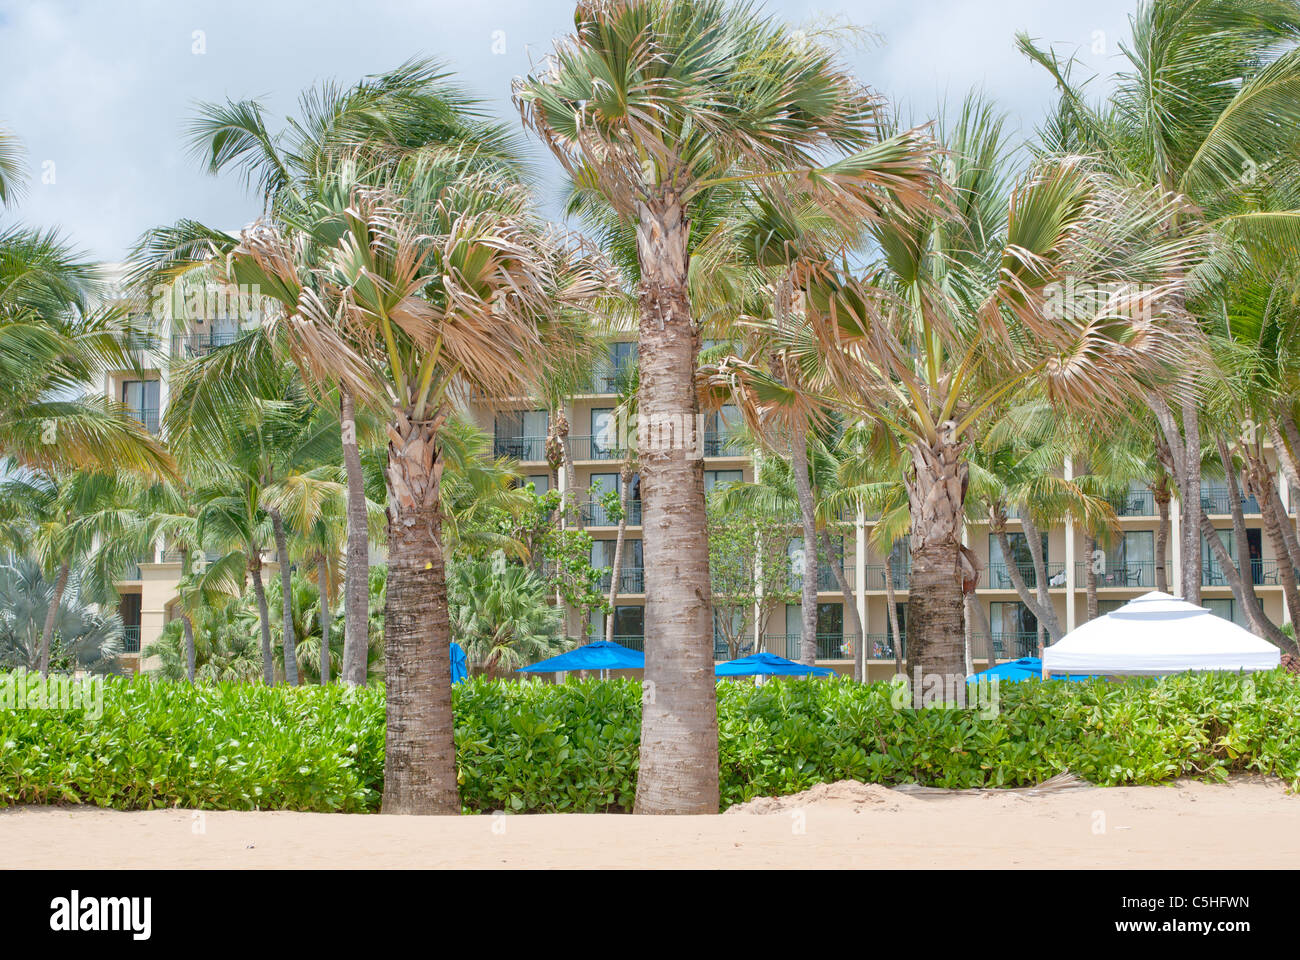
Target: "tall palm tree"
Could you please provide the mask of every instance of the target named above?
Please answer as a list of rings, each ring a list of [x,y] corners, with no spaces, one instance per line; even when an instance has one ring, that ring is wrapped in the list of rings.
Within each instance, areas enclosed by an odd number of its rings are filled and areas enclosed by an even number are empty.
[[[575,182],[599,191],[621,219],[635,224],[639,288],[640,442],[645,541],[648,690],[643,716],[636,810],[646,813],[712,813],[718,804],[715,692],[712,671],[712,617],[701,457],[692,451],[698,407],[694,382],[700,339],[689,291],[692,202],[703,192],[729,184],[798,184],[815,187],[822,195],[856,199],[855,216],[871,220],[885,202],[882,186],[910,196],[923,153],[917,136],[880,140],[876,101],[816,38],[803,42],[752,4],[722,0],[595,0],[577,4],[574,33],[558,43],[543,69],[517,83],[515,97],[526,125],[549,146]]]
[[[209,174],[236,173],[263,198],[265,215],[288,231],[287,223],[309,217],[323,185],[331,181],[342,157],[353,163],[359,175],[377,183],[405,154],[435,143],[471,149],[477,163],[494,170],[510,170],[516,163],[517,148],[507,127],[486,117],[481,104],[459,89],[438,61],[415,59],[390,72],[367,77],[349,88],[327,81],[300,94],[297,116],[287,118],[281,131],[268,126],[266,105],[256,99],[201,104],[188,132],[190,146]],[[345,626],[342,679],[353,686],[366,683],[369,542],[355,395],[346,383],[336,391],[347,486],[348,549],[345,576]],[[146,290],[231,253],[237,240],[191,220],[147,233],[133,254],[133,280]],[[280,343],[273,327],[265,332]]]
[[[385,618],[387,721],[384,811],[391,813],[459,813],[449,685],[449,635],[440,488],[444,465],[439,437],[458,397],[471,387],[491,396],[518,395],[537,379],[535,371],[556,341],[554,327],[586,321],[585,304],[603,289],[604,276],[543,228],[530,212],[526,190],[515,180],[484,171],[470,154],[433,148],[407,158],[387,189],[355,188],[337,214],[340,230],[320,272],[327,290],[337,293],[341,314],[319,310],[283,236],[269,223],[246,231],[231,264],[237,279],[283,289],[282,301],[299,304],[288,323],[290,351],[303,363],[389,410],[387,482],[389,564]]]
[[[1261,202],[1258,188],[1274,181],[1294,180],[1300,139],[1300,4],[1295,0],[1142,0],[1131,21],[1132,37],[1120,50],[1129,68],[1118,75],[1112,94],[1100,106],[1091,104],[1071,75],[1072,62],[1064,62],[1022,34],[1017,39],[1024,54],[1047,69],[1062,93],[1046,148],[1091,153],[1119,176],[1189,200],[1196,208],[1170,218],[1162,227],[1173,237],[1207,224],[1228,245],[1294,246],[1300,238],[1300,204]],[[1197,403],[1198,373],[1206,364],[1187,364],[1177,398],[1152,393],[1148,401],[1160,424],[1181,496],[1180,593],[1187,600],[1199,603],[1201,587],[1200,412]],[[1184,291],[1194,312],[1218,270],[1217,257],[1196,269],[1198,282]]]
[[[788,341],[800,366],[853,415],[880,421],[905,444],[910,458],[907,476],[910,503],[912,564],[908,614],[909,663],[928,673],[952,675],[964,670],[964,595],[975,572],[962,551],[961,537],[968,472],[966,448],[993,411],[1036,388],[1057,407],[1094,412],[1161,381],[1185,354],[1196,330],[1178,310],[1184,273],[1199,248],[1195,237],[1168,234],[1167,224],[1183,207],[1165,194],[1131,188],[1078,157],[1042,159],[1018,175],[996,110],[978,98],[970,98],[942,139],[949,151],[942,165],[949,198],[945,216],[871,226],[880,257],[861,278],[830,271],[809,281],[805,323]],[[1054,295],[1070,276],[1089,277],[1110,295],[1059,308]]]

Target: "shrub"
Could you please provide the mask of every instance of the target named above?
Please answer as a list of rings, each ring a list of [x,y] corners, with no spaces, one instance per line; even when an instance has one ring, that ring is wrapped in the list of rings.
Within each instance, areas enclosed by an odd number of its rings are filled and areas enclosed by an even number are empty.
[[[1153,784],[1184,776],[1220,780],[1237,771],[1270,774],[1300,786],[1300,685],[1282,670],[1248,677],[1209,675],[1108,683],[1026,683],[1002,686],[1000,709],[993,717],[967,710],[895,710],[887,684],[859,685],[848,681],[723,684],[718,687],[722,807],[760,795],[778,795],[845,778],[888,784],[911,782],[943,787],[1010,786],[1036,783],[1066,768],[1098,785]],[[109,678],[102,717],[94,721],[82,711],[0,709],[0,805],[68,802],[126,809],[167,807],[363,812],[377,810],[382,792],[384,709],[382,690],[233,684],[203,685]],[[469,812],[625,811],[633,805],[638,758],[640,687],[636,680],[584,680],[557,686],[474,679],[454,687],[461,798]]]

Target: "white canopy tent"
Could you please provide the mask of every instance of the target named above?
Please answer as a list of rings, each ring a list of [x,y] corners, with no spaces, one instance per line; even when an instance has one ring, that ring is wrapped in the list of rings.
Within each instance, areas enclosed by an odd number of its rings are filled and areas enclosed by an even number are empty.
[[[1159,675],[1190,671],[1255,671],[1272,669],[1280,664],[1280,651],[1276,646],[1206,609],[1155,590],[1077,628],[1043,651],[1042,675]]]

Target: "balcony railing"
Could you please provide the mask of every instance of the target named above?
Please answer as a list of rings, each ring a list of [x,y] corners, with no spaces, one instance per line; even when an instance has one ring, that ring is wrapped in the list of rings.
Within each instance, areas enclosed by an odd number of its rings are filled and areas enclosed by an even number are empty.
[[[894,660],[894,648],[892,635],[888,633],[880,633],[878,634],[868,634],[866,638],[866,648],[868,652],[868,659],[879,660]],[[906,658],[906,634],[900,638],[900,656]]]
[[[136,653],[140,651],[140,625],[125,625],[124,630],[122,649],[124,653]]]
[[[726,661],[732,659],[729,647],[724,637],[714,636],[714,659]],[[753,639],[740,642],[739,647],[738,657],[744,657],[750,655],[753,651]]]
[[[818,634],[816,638],[816,659],[844,659],[849,656],[844,651],[845,636],[838,634]],[[796,660],[801,656],[802,634],[767,634],[765,638],[767,649],[784,649],[786,658]]]
[[[172,354],[183,359],[205,356],[217,348],[234,342],[239,333],[232,331],[213,333],[177,335],[173,335],[171,339]]]
[[[840,586],[826,558],[819,558],[818,567],[818,592],[839,592]],[[803,579],[802,575],[793,571],[789,571],[789,588],[793,591],[798,591],[802,589]],[[847,578],[853,570],[849,569],[844,571]]]
[[[626,377],[625,371],[635,364],[635,360],[628,360],[616,365],[606,359],[596,364],[591,373],[590,379],[579,387],[578,393],[585,393],[609,395],[618,393],[620,384]]]
[[[644,593],[644,567],[624,567],[621,572],[619,591],[624,594],[633,594]],[[600,584],[600,589],[608,590],[611,583],[611,572],[608,568],[601,571]]]
[[[613,636],[613,642],[632,650],[644,651],[644,635],[616,635]],[[604,639],[602,637],[597,639]]]
[[[128,413],[143,425],[148,432],[155,434],[159,433],[160,423],[160,412],[157,406],[137,407],[128,407]]]
[[[584,524],[590,526],[607,526],[614,527],[618,524],[610,518],[602,503],[594,501],[589,501],[581,504],[583,520]],[[637,499],[627,501],[627,525],[632,526],[640,526],[642,522],[642,500]]]
[[[1015,588],[1009,565],[1004,563],[992,563],[986,571],[983,578],[985,586],[993,589],[1010,590]],[[1063,588],[1065,584],[1065,571],[1063,563],[1048,563],[1046,565],[1049,588]],[[1031,564],[1015,564],[1016,568],[1020,573],[1028,589],[1037,589],[1037,569]]]
[[[496,436],[494,440],[494,457],[507,457],[526,462],[539,462],[545,460],[546,437],[506,437]]]
[[[574,460],[619,461],[625,459],[625,451],[619,447],[615,438],[603,436],[578,436],[570,438],[571,451]]]
[[[1110,563],[1102,570],[1096,573],[1097,587],[1102,588],[1155,588],[1155,562],[1129,560],[1117,563]],[[1075,568],[1075,587],[1080,588],[1087,586],[1088,561],[1077,561]]]
[[[1202,488],[1201,495],[1202,509],[1206,514],[1225,515],[1232,513],[1232,498],[1229,490],[1225,487],[1212,485]],[[1260,509],[1257,501],[1252,495],[1238,498],[1243,514],[1259,514]]]
[[[885,590],[885,566],[880,564],[866,566],[866,590]],[[905,591],[909,589],[910,573],[910,567],[902,567],[895,565],[891,567],[893,587],[896,591]]]
[[[975,635],[971,637],[972,656],[982,656],[987,655],[991,643],[994,657],[1000,659],[1017,659],[1023,657],[1038,656],[1038,637],[1036,632],[1027,632],[1007,633],[1003,632],[990,635]]]
[[[730,432],[731,431],[705,431],[704,436],[704,457],[741,457],[747,455],[743,442]]]
[[[1117,516],[1154,516],[1156,512],[1153,493],[1149,489],[1139,491],[1131,491],[1123,496],[1108,499]]]
[[[1252,559],[1249,564],[1252,585],[1272,586],[1281,584],[1277,559]],[[1229,586],[1229,581],[1220,564],[1216,561],[1202,564],[1202,586]]]

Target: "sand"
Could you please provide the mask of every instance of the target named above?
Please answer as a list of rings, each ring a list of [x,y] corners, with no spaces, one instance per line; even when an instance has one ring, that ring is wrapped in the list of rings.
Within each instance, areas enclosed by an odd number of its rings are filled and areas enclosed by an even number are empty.
[[[135,813],[68,807],[29,807],[0,811],[0,868],[215,868],[658,867],[1011,868],[1019,867],[1100,868],[1293,868],[1300,864],[1300,799],[1278,782],[1243,778],[1219,786],[1185,781],[1161,787],[1071,789],[1034,795],[1023,792],[912,794],[856,783],[822,785],[796,797],[759,799],[721,816],[639,817],[620,815],[549,815],[436,818],[291,813],[193,812],[175,809]]]

